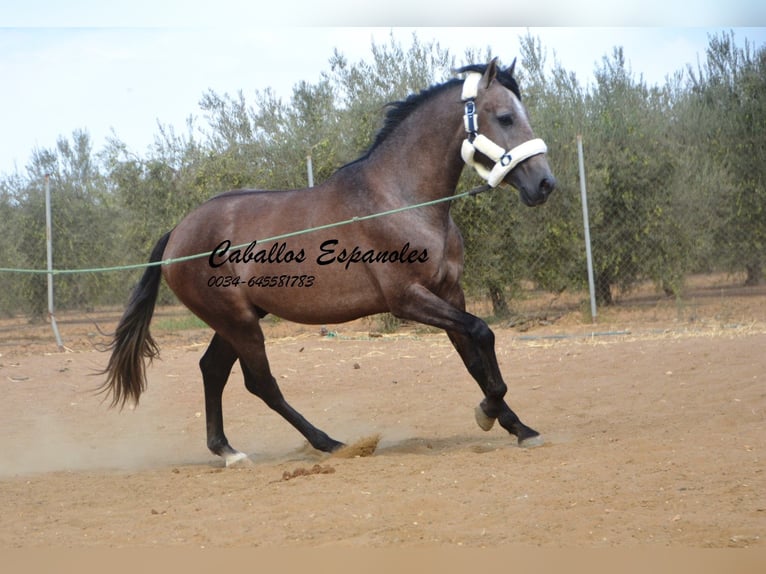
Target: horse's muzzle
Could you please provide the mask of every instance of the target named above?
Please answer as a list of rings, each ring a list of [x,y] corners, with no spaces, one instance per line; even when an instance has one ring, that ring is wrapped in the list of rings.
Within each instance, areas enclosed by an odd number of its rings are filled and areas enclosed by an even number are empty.
[[[548,163],[545,154],[540,154],[529,158],[515,167],[505,178],[505,182],[517,189],[524,204],[530,207],[538,206],[544,204],[556,188],[556,180]]]
[[[532,207],[544,204],[555,189],[556,185],[555,177],[549,173],[542,177],[536,185],[532,186],[522,185],[518,186],[521,198],[525,205]]]

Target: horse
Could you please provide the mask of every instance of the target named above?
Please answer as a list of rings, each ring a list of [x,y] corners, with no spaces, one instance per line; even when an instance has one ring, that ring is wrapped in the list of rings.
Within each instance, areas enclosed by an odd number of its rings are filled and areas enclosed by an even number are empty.
[[[474,412],[480,428],[488,432],[496,421],[517,439],[518,446],[536,446],[543,442],[539,432],[524,424],[504,400],[507,390],[496,359],[493,333],[485,321],[467,312],[461,281],[464,251],[461,234],[450,214],[450,204],[465,164],[474,167],[492,189],[503,184],[518,190],[523,203],[530,207],[544,204],[557,184],[546,159],[546,144],[534,136],[514,73],[515,61],[505,69],[495,57],[487,64],[474,64],[455,70],[456,76],[389,105],[383,124],[367,151],[315,187],[291,190],[234,190],[216,195],[193,210],[158,241],[107,348],[111,352],[101,389],[113,407],[137,403],[146,386],[146,366],[160,351],[148,330],[162,277],[179,300],[215,332],[199,362],[204,388],[207,447],[229,466],[248,457],[231,446],[224,432],[222,394],[235,361],[239,361],[246,388],[297,429],[316,450],[331,453],[345,445],[311,424],[286,401],[269,367],[261,321],[268,313],[292,322],[321,325],[341,323],[381,313],[443,329],[484,396]],[[320,229],[266,245],[257,239],[313,228]],[[377,218],[358,217],[382,212],[392,214]],[[353,220],[349,225],[332,227],[339,220]]]

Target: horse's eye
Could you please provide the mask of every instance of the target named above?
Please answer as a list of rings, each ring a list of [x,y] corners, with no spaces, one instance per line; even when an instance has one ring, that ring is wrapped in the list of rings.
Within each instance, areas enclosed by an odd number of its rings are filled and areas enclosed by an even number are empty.
[[[502,126],[507,127],[511,126],[513,123],[513,116],[509,113],[505,114],[503,114],[498,116],[498,121]]]

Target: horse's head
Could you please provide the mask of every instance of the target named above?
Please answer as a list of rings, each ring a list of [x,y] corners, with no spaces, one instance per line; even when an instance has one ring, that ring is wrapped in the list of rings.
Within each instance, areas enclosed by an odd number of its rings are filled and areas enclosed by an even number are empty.
[[[545,156],[547,149],[543,141],[535,138],[525,109],[522,104],[518,86],[513,76],[515,61],[506,69],[501,69],[494,58],[486,67],[469,66],[459,71],[468,72],[463,89],[463,99],[465,103],[465,129],[469,133],[463,145],[462,155],[465,161],[474,167],[493,187],[504,182],[518,189],[522,200],[528,207],[543,204],[555,188],[556,182]]]

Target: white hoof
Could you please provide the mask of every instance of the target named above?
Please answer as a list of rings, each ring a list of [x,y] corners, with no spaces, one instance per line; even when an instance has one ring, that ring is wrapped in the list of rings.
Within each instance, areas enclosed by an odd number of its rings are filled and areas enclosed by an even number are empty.
[[[250,462],[246,454],[238,451],[234,452],[235,453],[227,454],[224,458],[226,467],[241,466],[246,464]]]
[[[486,415],[480,405],[475,408],[475,418],[477,423],[482,430],[487,431],[491,430],[494,424],[496,419]]]
[[[531,437],[519,442],[519,446],[523,448],[533,448],[543,446],[545,442],[541,434],[536,436]]]

